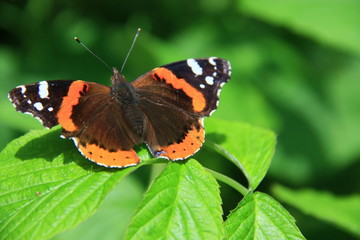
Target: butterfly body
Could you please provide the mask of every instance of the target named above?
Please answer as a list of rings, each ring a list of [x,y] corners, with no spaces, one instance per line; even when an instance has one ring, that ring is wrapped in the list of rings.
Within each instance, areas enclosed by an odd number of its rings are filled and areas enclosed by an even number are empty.
[[[205,131],[203,127],[203,118],[209,116],[217,107],[221,88],[230,78],[230,63],[223,59],[212,57],[213,58],[191,59],[173,63],[156,68],[130,83],[114,68],[110,87],[96,83],[79,80],[66,80],[44,81],[37,83],[19,86],[10,91],[9,98],[18,111],[30,114],[41,121],[44,126],[50,128],[56,125],[60,124],[62,128],[62,137],[73,139],[76,146],[85,157],[98,164],[108,167],[126,167],[138,164],[140,160],[133,148],[137,144],[145,143],[154,157],[166,158],[172,160],[182,160],[192,155],[199,150],[205,140]]]

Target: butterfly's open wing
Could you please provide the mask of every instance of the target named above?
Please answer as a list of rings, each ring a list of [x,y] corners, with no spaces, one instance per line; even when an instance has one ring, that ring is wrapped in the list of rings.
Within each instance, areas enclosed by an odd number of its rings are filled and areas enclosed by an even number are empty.
[[[79,150],[84,156],[100,165],[111,167],[124,167],[138,164],[140,160],[132,148],[136,144],[141,143],[141,138],[133,133],[123,119],[123,110],[120,105],[112,100],[109,87],[99,84],[77,80],[58,80],[54,81],[45,81],[37,83],[20,86],[10,91],[9,98],[12,102],[17,110],[25,113],[29,113],[40,120],[44,126],[50,128],[58,124],[61,124],[63,130],[62,135],[68,138],[72,138]]]
[[[214,57],[201,59],[190,59],[174,63],[157,68],[140,77],[132,83],[136,88],[139,93],[139,105],[142,109],[147,120],[145,139],[148,145],[150,150],[155,157],[162,157],[174,160],[184,159],[192,155],[199,150],[204,141],[203,117],[209,116],[217,107],[221,87],[230,79],[230,65],[228,61]]]

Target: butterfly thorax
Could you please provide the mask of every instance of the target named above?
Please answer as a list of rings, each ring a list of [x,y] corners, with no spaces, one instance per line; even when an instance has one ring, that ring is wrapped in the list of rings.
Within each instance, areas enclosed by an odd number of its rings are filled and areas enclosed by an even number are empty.
[[[136,104],[137,101],[136,92],[135,88],[129,83],[126,80],[124,76],[120,74],[116,68],[114,68],[113,71],[113,75],[111,78],[112,85],[111,88],[111,96],[112,94],[114,100],[119,102],[122,105],[132,104]]]
[[[144,125],[144,117],[141,111],[138,106],[138,99],[135,87],[128,82],[126,80],[124,76],[120,74],[116,68],[113,68],[113,75],[111,79],[112,84],[111,89],[111,94],[114,101],[121,105],[122,109],[123,117],[126,119],[129,126],[139,137],[143,137]]]

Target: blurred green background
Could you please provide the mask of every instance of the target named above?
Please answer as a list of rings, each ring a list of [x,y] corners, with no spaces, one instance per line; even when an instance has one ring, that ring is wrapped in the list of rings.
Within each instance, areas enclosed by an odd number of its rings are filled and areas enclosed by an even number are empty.
[[[111,72],[74,41],[72,37],[77,36],[110,65],[120,67],[127,52],[137,28],[141,27],[142,31],[123,72],[131,80],[155,67],[175,61],[190,58],[216,56],[228,59],[232,64],[232,80],[223,88],[219,110],[212,117],[245,122],[274,130],[278,136],[277,150],[268,175],[260,189],[271,194],[271,185],[276,182],[295,188],[306,187],[330,191],[339,195],[347,195],[360,190],[360,15],[360,2],[356,0],[237,0],[129,1],[86,1],[10,0],[0,2],[0,85],[0,124],[1,130],[0,149],[4,148],[8,142],[32,129],[41,129],[41,125],[29,116],[15,112],[7,98],[8,91],[20,84],[56,79],[80,79],[108,84]],[[285,205],[297,220],[297,224],[304,235],[310,239],[324,239],[324,233],[334,239],[353,239],[353,236],[330,225],[303,214]],[[223,186],[225,216],[242,197]],[[211,167],[236,179],[241,179],[240,174],[230,164],[222,162],[211,162]],[[146,181],[139,179],[140,183],[145,188]],[[141,172],[134,176],[141,176]]]

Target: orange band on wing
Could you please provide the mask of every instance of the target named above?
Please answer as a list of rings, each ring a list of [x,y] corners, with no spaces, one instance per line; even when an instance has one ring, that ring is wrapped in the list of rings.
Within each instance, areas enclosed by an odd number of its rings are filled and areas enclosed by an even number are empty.
[[[192,104],[196,112],[200,112],[204,110],[206,106],[206,101],[202,93],[192,86],[184,79],[178,78],[169,70],[165,68],[160,67],[153,70],[153,75],[157,75],[162,79],[164,79],[166,83],[170,84],[176,89],[180,89],[184,91],[186,95],[188,95],[192,100]]]
[[[86,144],[86,146],[82,146],[81,143],[78,147],[79,151],[87,158],[100,165],[108,167],[123,167],[132,166],[137,164],[141,161],[140,160],[135,151],[131,149],[131,150],[126,151],[118,150],[115,152],[111,152],[98,146],[94,144]]]
[[[187,134],[183,140],[179,143],[175,143],[171,145],[166,147],[161,147],[163,148],[159,151],[160,153],[158,157],[163,157],[167,158],[171,160],[179,160],[184,159],[196,153],[200,148],[205,140],[205,132],[203,128],[200,128],[200,130],[197,130],[194,126]]]
[[[85,85],[89,86],[83,81],[74,81],[70,86],[68,90],[67,96],[64,97],[61,105],[60,109],[57,114],[58,121],[62,128],[70,132],[76,131],[78,128],[74,123],[72,119],[71,120],[71,116],[73,112],[73,107],[79,103],[79,100],[81,96],[81,92],[83,91]]]

